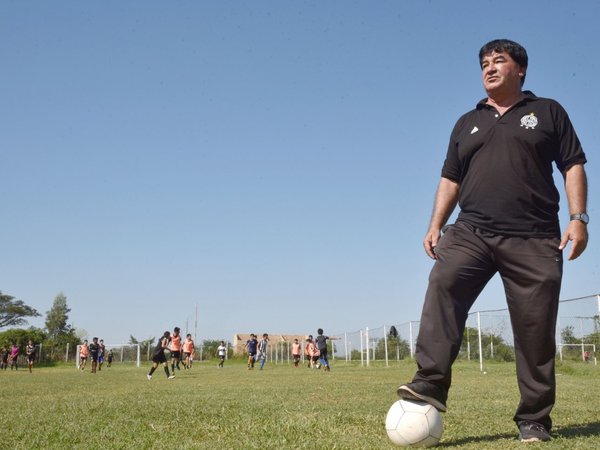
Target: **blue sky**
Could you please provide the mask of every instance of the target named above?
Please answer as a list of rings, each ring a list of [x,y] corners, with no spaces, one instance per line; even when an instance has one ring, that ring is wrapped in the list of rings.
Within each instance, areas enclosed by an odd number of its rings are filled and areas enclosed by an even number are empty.
[[[231,339],[234,332],[309,333],[322,326],[329,334],[418,320],[431,262],[421,248],[449,136],[456,119],[484,97],[477,58],[481,44],[501,36],[525,45],[531,58],[525,87],[540,96],[555,98],[567,109],[588,156],[590,240],[588,251],[576,261],[565,264],[562,299],[599,293],[598,204],[595,186],[600,177],[594,144],[600,142],[598,118],[600,64],[598,59],[600,7],[596,2],[421,2],[94,2],[1,2],[0,7],[0,54],[3,60],[0,93],[0,204],[3,218],[0,239],[0,290],[36,307],[44,316],[61,290],[67,297],[72,325],[113,343],[159,335],[174,326],[192,326],[198,304],[198,338]],[[496,278],[484,292],[474,309],[502,308],[505,298]],[[582,314],[595,314],[592,302]],[[29,322],[43,327],[43,317]],[[560,217],[566,224],[565,202]]]

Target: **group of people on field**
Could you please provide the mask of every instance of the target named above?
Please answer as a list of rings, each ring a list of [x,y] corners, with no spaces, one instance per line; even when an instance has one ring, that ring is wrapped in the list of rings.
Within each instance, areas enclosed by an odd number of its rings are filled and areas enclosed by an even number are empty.
[[[312,335],[308,335],[305,342],[304,351],[305,357],[308,363],[308,367],[318,369],[322,366],[325,371],[330,371],[330,366],[328,356],[327,341],[338,339],[324,335],[323,329],[319,328],[317,337],[314,339]],[[267,348],[269,340],[269,335],[265,332],[259,342],[255,334],[250,334],[250,339],[246,342],[245,349],[248,356],[247,368],[250,370],[254,369],[255,362],[260,361],[260,371],[264,367],[267,357]],[[299,367],[302,354],[302,346],[297,338],[293,340],[292,349],[292,355],[295,367]]]
[[[317,337],[315,338],[310,334],[306,339],[304,349],[305,357],[309,368],[319,369],[323,366],[325,371],[330,371],[330,365],[328,359],[328,353],[327,340],[335,340],[339,338],[325,336],[323,333],[323,329],[319,328],[317,331]],[[295,367],[298,367],[300,359],[299,349],[296,338],[292,347],[292,355],[293,353]]]
[[[13,370],[18,370],[18,359],[20,355],[20,347],[14,341],[9,351],[7,347],[3,346],[0,351],[0,370],[7,370],[10,363],[11,372]],[[29,371],[31,374],[36,355],[36,348],[32,340],[29,340],[27,345],[25,348],[25,356],[28,366]]]
[[[257,340],[257,334],[250,334],[250,339],[246,341],[245,349],[248,355],[248,361],[247,366],[248,370],[254,369],[255,362],[261,360],[260,369],[261,371],[263,369],[266,361],[267,355],[266,353],[269,340],[269,335],[266,333],[264,333],[260,341]]]
[[[88,359],[90,360],[91,370],[91,374],[101,370],[106,359],[107,367],[111,367],[113,359],[113,350],[109,349],[107,353],[103,338],[99,340],[99,339],[95,336],[89,344],[88,340],[84,340],[83,344],[80,345],[79,350],[79,370],[84,372]]]
[[[159,365],[163,365],[166,376],[169,380],[175,378],[175,370],[180,370],[180,362],[185,369],[191,369],[195,350],[195,346],[190,333],[187,334],[185,340],[182,339],[179,327],[174,327],[173,334],[169,331],[165,331],[159,340],[152,354],[152,365],[147,377],[148,381],[152,379],[152,375]],[[171,357],[171,370],[170,372],[166,352],[169,352]]]

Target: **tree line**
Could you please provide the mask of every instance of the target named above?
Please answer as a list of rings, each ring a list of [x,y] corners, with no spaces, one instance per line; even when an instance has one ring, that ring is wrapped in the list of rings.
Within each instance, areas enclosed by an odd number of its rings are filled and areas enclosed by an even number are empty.
[[[61,291],[55,298],[52,307],[46,313],[45,327],[13,328],[0,332],[0,347],[10,348],[14,343],[23,350],[30,339],[37,345],[41,343],[43,354],[38,356],[45,361],[55,361],[64,359],[67,347],[74,350],[79,343],[80,339],[75,328],[67,322],[70,309],[67,303],[67,298]],[[0,292],[0,329],[8,327],[19,327],[27,324],[27,318],[42,316],[37,310],[12,296]]]

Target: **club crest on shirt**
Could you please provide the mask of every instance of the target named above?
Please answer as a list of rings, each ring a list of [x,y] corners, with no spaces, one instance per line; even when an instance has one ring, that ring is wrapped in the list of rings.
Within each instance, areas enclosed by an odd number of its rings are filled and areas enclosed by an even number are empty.
[[[531,113],[523,116],[520,121],[521,125],[519,126],[524,127],[527,129],[535,129],[535,128],[538,124],[538,120],[534,113],[533,112]]]

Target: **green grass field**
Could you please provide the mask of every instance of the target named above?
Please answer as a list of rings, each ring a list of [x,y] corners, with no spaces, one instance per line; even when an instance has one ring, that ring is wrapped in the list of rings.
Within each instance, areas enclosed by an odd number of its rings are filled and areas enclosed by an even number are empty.
[[[401,383],[409,380],[415,368],[412,362],[395,363],[387,368],[379,365],[366,368],[335,361],[331,372],[269,364],[262,370],[248,371],[243,363],[228,361],[224,369],[218,369],[215,363],[197,363],[191,371],[177,371],[176,379],[168,381],[160,367],[150,382],[146,378],[148,366],[140,368],[118,364],[97,374],[80,373],[72,365],[34,369],[34,373],[5,371],[0,374],[0,448],[15,449],[49,448],[140,449],[153,448],[216,449],[396,449],[389,441],[383,428],[387,409],[396,399],[395,389]],[[457,362],[454,371],[454,385],[450,395],[440,448],[481,449],[541,448],[550,449],[600,449],[600,367],[573,362],[558,365],[558,398],[554,413],[553,441],[548,443],[523,444],[517,441],[517,429],[511,419],[518,400],[514,365],[509,363],[491,363],[486,367],[487,375],[480,374],[477,362]]]

